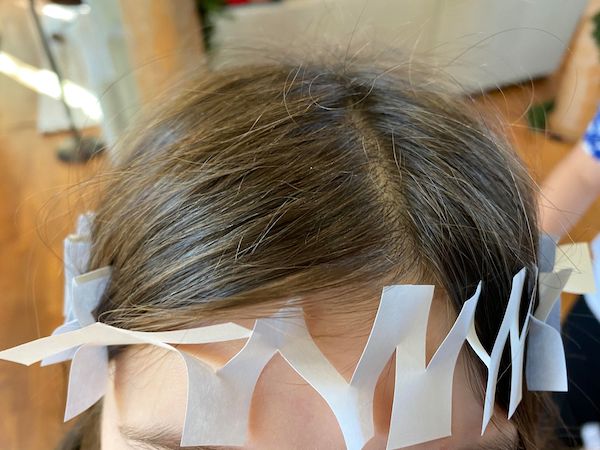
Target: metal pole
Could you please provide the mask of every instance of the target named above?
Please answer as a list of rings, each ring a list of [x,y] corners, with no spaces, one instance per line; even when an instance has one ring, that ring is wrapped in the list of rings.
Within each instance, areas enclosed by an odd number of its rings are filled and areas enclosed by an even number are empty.
[[[63,105],[69,124],[69,129],[75,139],[77,147],[79,142],[81,142],[82,137],[80,132],[76,126],[71,108],[69,106],[66,101],[64,90],[63,78],[60,70],[57,64],[47,39],[35,7],[35,0],[29,0],[31,12],[38,32],[41,39],[43,48],[52,70],[56,75],[59,83],[60,91],[60,100]]]

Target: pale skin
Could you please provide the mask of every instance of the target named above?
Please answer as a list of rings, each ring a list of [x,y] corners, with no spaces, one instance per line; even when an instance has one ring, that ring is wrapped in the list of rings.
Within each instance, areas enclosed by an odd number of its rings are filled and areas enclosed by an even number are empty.
[[[113,372],[104,401],[101,432],[102,450],[156,449],[161,450],[179,449],[185,410],[186,384],[185,368],[178,356],[171,352],[151,347],[130,347],[112,363]],[[242,449],[345,449],[344,440],[333,414],[324,401],[280,356],[276,355],[264,369],[254,391],[249,420],[248,440]],[[506,419],[506,413],[499,410],[484,435],[480,435],[483,406],[480,396],[475,393],[467,378],[467,365],[472,364],[463,349],[454,374],[452,436],[406,448],[414,450],[437,449],[451,450],[482,449],[516,449],[517,432],[513,424]],[[359,318],[345,315],[342,319],[332,314],[313,311],[307,318],[308,327],[316,343],[339,372],[349,380],[363,349],[374,317],[378,299],[374,297],[372,311],[361,309]],[[374,399],[375,436],[364,448],[368,450],[385,449],[390,418],[394,381],[394,371],[391,359],[379,380]],[[436,295],[430,312],[427,340],[427,359],[431,358],[456,319],[445,297]],[[237,341],[228,343],[186,346],[185,350],[216,367],[221,366],[239,350],[243,342]],[[192,450],[218,448],[217,447],[184,447]],[[164,429],[172,430],[168,434],[155,432]]]
[[[544,182],[542,188],[542,195],[540,201],[540,209],[542,229],[549,234],[558,239],[564,236],[578,221],[600,194],[600,162],[584,150],[581,142],[576,145],[565,159],[561,161]]]

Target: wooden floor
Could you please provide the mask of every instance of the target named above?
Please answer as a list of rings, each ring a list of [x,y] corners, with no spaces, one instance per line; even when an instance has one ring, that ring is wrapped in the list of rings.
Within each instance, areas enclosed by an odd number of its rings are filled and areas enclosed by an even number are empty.
[[[55,150],[65,136],[42,136],[36,132],[36,112],[37,94],[6,76],[0,75],[0,349],[10,347],[50,333],[62,321],[62,239],[73,225],[76,215],[88,207],[89,187],[78,185],[98,170],[96,166],[72,166],[61,163],[55,157]],[[26,367],[0,362],[0,449],[35,450],[52,448],[65,428],[62,422],[65,394],[66,366]],[[533,86],[526,84],[490,94],[480,100],[482,104],[493,105],[512,125],[508,131],[539,181],[569,149],[568,145],[546,139],[543,135],[529,131],[522,118],[530,102],[551,94],[548,83],[542,81]],[[39,65],[37,46],[32,30],[22,19],[23,9],[16,6],[4,14],[2,25],[3,51],[15,54],[30,64]],[[570,235],[574,241],[589,240],[600,230],[600,201]]]
[[[41,136],[36,130],[38,94],[0,73],[0,348],[4,349],[50,333],[62,320],[62,239],[72,227],[78,211],[85,208],[85,193],[77,184],[94,172],[94,167],[64,165],[55,158],[55,150],[65,139],[65,135]],[[0,361],[0,450],[29,450],[52,449],[65,428],[61,419],[64,408],[67,366],[25,367]],[[2,51],[17,57],[26,63],[39,67],[38,44],[29,22],[25,17],[25,2],[3,3],[0,30],[2,34]]]

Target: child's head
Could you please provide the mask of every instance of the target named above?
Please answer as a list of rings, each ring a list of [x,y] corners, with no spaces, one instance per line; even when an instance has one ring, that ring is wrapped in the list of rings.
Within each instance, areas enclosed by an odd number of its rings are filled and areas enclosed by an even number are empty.
[[[112,265],[111,283],[97,311],[98,321],[133,330],[173,330],[226,320],[246,319],[266,315],[294,297],[305,307],[310,333],[342,374],[356,364],[374,316],[382,286],[391,284],[436,284],[436,297],[428,327],[428,359],[479,282],[484,281],[475,325],[485,347],[490,351],[506,306],[513,276],[521,267],[532,267],[536,262],[537,240],[536,208],[528,173],[509,146],[482,122],[473,107],[428,78],[417,78],[409,65],[386,70],[369,64],[279,64],[225,70],[203,75],[188,85],[120,149],[126,154],[96,211],[91,268]],[[262,375],[252,405],[250,437],[253,448],[338,448],[344,443],[327,407],[281,360],[273,360]],[[115,437],[117,420],[125,427],[182,420],[181,373],[167,364],[143,364],[157,358],[153,352],[127,350],[116,353],[115,390],[106,398],[103,433],[107,442]],[[452,448],[470,448],[475,442],[489,442],[497,432],[509,441],[519,435],[524,447],[534,448],[535,409],[530,393],[510,423],[500,419],[486,440],[477,440],[481,419],[482,364],[466,354],[456,372]],[[393,386],[389,370],[381,377],[376,400],[377,431],[385,432]],[[237,348],[220,344],[191,350],[220,364]],[[505,372],[498,382],[497,410],[507,410],[509,380]],[[381,448],[381,440],[376,437],[371,448]]]

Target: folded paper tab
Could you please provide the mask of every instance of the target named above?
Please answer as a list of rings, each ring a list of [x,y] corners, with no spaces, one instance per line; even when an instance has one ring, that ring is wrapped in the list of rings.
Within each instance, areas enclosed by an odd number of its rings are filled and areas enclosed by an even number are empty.
[[[65,318],[65,323],[73,320],[72,305],[72,282],[75,277],[84,273],[88,270],[91,246],[90,237],[93,221],[95,216],[93,212],[89,212],[78,216],[76,233],[68,236],[64,241],[63,251],[64,265],[64,276],[65,280],[64,287],[64,291],[63,314]]]
[[[74,331],[95,322],[93,312],[97,307],[106,288],[110,280],[111,271],[110,267],[105,267],[74,277],[71,281],[69,313],[67,321],[53,331],[53,335],[61,334],[67,332]],[[42,361],[41,365],[44,366],[58,363],[72,359],[78,348],[73,348],[46,358]]]

